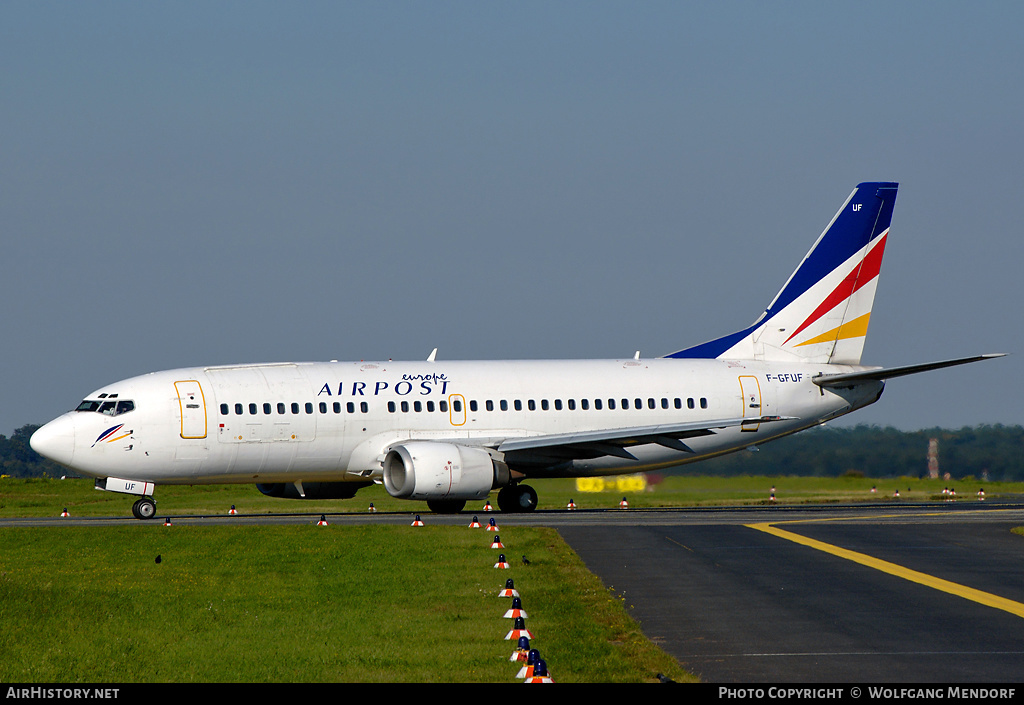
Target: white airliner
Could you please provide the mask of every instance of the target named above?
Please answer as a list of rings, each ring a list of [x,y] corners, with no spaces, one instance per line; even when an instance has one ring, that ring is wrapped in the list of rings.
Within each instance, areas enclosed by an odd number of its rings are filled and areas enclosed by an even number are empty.
[[[875,402],[881,395],[885,379],[995,357],[988,355],[886,369],[859,365],[897,191],[897,183],[875,182],[857,185],[777,296],[752,325],[733,334],[655,359],[512,361],[436,361],[435,352],[421,362],[344,362],[253,364],[176,369],[131,378],[98,389],[72,410],[35,431],[30,444],[39,454],[95,479],[97,489],[139,495],[132,512],[141,520],[155,516],[154,487],[163,484],[255,483],[262,493],[276,497],[351,498],[359,488],[381,481],[393,497],[426,501],[433,511],[454,512],[496,490],[501,511],[530,511],[538,505],[537,493],[523,481],[531,478],[596,476],[647,471],[693,462],[756,445],[808,428]]]

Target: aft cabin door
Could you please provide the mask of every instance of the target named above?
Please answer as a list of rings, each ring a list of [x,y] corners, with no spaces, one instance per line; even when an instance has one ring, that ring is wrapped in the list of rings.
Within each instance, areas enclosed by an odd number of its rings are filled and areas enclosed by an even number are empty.
[[[743,409],[742,416],[759,419],[763,414],[761,393],[758,379],[753,376],[740,376],[739,381],[741,389],[741,394],[743,402]],[[759,427],[759,423],[755,422],[744,422],[740,429],[743,431],[757,431]]]
[[[202,439],[207,437],[207,417],[204,396],[199,382],[194,380],[178,381],[174,383],[178,398],[181,414],[181,437],[187,439]]]

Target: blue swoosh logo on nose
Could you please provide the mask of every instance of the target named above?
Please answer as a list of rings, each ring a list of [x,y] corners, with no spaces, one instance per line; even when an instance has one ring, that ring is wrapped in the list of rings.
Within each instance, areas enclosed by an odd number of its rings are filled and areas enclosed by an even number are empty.
[[[93,446],[98,443],[110,437],[117,431],[122,428],[124,424],[120,424],[106,430],[94,441]]]

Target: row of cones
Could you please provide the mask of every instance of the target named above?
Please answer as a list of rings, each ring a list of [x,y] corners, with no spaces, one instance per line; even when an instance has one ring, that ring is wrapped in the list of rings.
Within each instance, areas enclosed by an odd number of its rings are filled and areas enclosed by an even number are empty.
[[[505,640],[516,641],[516,647],[508,661],[522,665],[515,677],[527,683],[553,683],[545,662],[540,656],[539,651],[529,646],[533,635],[526,627],[525,620],[529,615],[523,608],[521,596],[512,578],[508,578],[503,589],[499,591],[498,597],[512,599],[511,607],[504,612],[503,618],[513,620],[512,627],[505,636]],[[509,565],[504,554],[500,554],[494,568],[508,569]],[[505,548],[499,536],[496,532],[491,541],[491,548]],[[476,516],[470,526],[475,528],[479,526]],[[487,526],[498,530],[492,518]],[[528,561],[524,555],[523,560],[524,565],[529,565]]]

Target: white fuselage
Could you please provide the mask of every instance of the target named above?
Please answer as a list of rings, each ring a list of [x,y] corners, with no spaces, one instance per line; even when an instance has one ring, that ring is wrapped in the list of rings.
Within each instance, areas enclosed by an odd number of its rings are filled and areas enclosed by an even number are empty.
[[[644,471],[686,463],[751,446],[794,432],[874,402],[883,390],[881,381],[841,390],[823,389],[810,381],[816,375],[849,372],[865,368],[820,364],[658,358],[650,360],[620,360],[290,363],[177,369],[135,377],[101,388],[86,398],[98,402],[97,410],[71,411],[48,424],[38,439],[53,459],[77,471],[99,478],[114,477],[164,484],[369,481],[380,478],[384,455],[395,443],[416,440],[494,447],[504,439],[739,417],[784,417],[779,421],[719,429],[707,435],[687,439],[688,453],[651,442],[630,448],[635,460],[608,455],[530,470],[529,476],[586,476]],[[131,410],[118,414],[112,401],[131,401]]]

